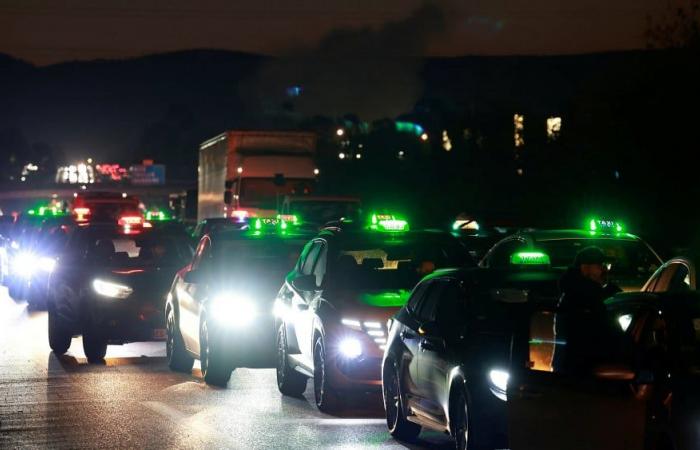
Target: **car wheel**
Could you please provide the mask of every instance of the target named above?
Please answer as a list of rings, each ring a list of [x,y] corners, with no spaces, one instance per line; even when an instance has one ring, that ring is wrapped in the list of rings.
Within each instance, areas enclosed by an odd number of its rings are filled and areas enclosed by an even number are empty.
[[[217,351],[216,346],[212,341],[206,318],[203,318],[200,327],[200,366],[204,381],[208,384],[221,387],[225,387],[228,383],[233,369],[228,367],[222,357]]]
[[[400,378],[398,372],[398,368],[392,364],[385,369],[385,375],[382,381],[384,404],[386,413],[387,425],[390,433],[394,438],[404,441],[411,441],[416,439],[421,431],[421,426],[408,421],[404,413],[403,400],[401,393],[400,382]]]
[[[454,398],[451,409],[452,413],[450,419],[450,423],[457,450],[471,450],[475,447],[471,444],[467,397],[464,391],[460,391]]]
[[[325,347],[321,336],[318,336],[315,341],[314,348],[314,394],[317,408],[323,412],[330,413],[335,411],[338,406],[338,394],[329,386],[328,371],[328,363],[325,351]]]
[[[48,335],[50,347],[55,354],[60,355],[64,354],[67,351],[71,344],[72,334],[69,328],[58,316],[54,308],[49,308],[48,315]]]
[[[166,354],[169,368],[174,371],[187,373],[191,371],[194,363],[194,359],[188,353],[185,348],[183,340],[178,328],[175,323],[175,318],[174,311],[170,310],[166,320],[166,330],[167,334],[166,347]]]
[[[277,346],[277,363],[276,367],[277,379],[277,384],[280,392],[284,395],[298,397],[302,395],[306,388],[307,382],[307,377],[290,367],[288,363],[287,343],[285,327],[283,323],[278,330],[276,342]]]
[[[84,352],[89,363],[102,363],[106,354],[107,346],[107,340],[99,331],[94,329],[92,325],[88,325],[84,331],[82,337]]]

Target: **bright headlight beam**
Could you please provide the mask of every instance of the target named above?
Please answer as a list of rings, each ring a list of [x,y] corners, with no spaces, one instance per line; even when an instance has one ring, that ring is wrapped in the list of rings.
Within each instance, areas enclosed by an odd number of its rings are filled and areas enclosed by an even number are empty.
[[[509,378],[510,377],[508,372],[503,370],[494,369],[489,372],[489,380],[491,384],[491,392],[498,398],[504,401],[508,400],[506,395]]]
[[[362,346],[359,340],[355,338],[344,338],[340,343],[339,347],[340,353],[344,356],[349,359],[354,359],[362,355]]]
[[[96,279],[92,281],[93,290],[100,295],[111,298],[116,298],[123,299],[128,297],[133,291],[133,289],[127,286],[102,280],[100,279]]]
[[[254,303],[246,296],[233,293],[223,293],[214,298],[211,303],[210,308],[211,317],[218,322],[229,326],[238,327],[246,326],[253,322],[257,316],[257,311]]]
[[[56,260],[52,258],[48,257],[41,257],[38,262],[38,266],[42,271],[49,272],[53,272],[54,269],[56,264]]]

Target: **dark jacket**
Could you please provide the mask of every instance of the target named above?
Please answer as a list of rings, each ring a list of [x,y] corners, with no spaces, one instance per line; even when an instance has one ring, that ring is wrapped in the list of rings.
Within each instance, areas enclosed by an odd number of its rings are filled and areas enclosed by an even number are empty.
[[[604,358],[610,347],[607,341],[610,335],[612,325],[606,314],[604,300],[621,290],[615,284],[609,284],[604,287],[593,281],[581,275],[579,269],[572,267],[565,272],[560,281],[561,296],[558,305],[558,310],[555,316],[554,325],[555,347],[552,363],[554,371],[576,371],[587,368],[593,359]]]

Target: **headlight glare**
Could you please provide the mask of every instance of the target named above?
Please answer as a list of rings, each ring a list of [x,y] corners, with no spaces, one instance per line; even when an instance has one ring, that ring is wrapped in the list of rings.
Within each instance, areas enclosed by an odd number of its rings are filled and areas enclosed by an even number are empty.
[[[247,296],[233,293],[225,293],[217,296],[213,299],[210,308],[211,317],[218,322],[235,327],[241,327],[246,326],[253,322],[257,315],[257,311],[253,302]]]
[[[38,267],[43,271],[51,273],[54,269],[56,264],[56,260],[52,258],[48,257],[41,257],[38,262]]]
[[[13,268],[14,272],[20,276],[24,277],[28,277],[32,275],[36,269],[37,263],[37,258],[34,254],[26,252],[22,252],[17,254],[14,260]]]
[[[128,297],[133,291],[133,289],[127,286],[99,279],[95,279],[92,283],[93,288],[97,294],[107,297],[114,298],[123,299]]]
[[[339,345],[340,354],[349,359],[353,359],[361,356],[362,352],[362,346],[359,340],[355,338],[344,338]]]
[[[498,398],[504,401],[508,400],[506,395],[509,378],[509,374],[507,371],[496,369],[489,371],[490,391]]]

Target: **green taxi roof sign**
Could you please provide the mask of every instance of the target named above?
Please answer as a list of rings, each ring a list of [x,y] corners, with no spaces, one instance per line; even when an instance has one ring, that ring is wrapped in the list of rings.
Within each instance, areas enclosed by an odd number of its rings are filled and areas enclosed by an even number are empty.
[[[383,214],[373,213],[371,216],[370,224],[369,228],[376,231],[385,232],[398,232],[409,231],[409,224],[405,219],[399,218],[392,214]]]
[[[510,261],[511,265],[551,265],[550,256],[545,253],[537,251],[528,251],[526,252],[519,252],[515,253],[510,256]]]
[[[624,232],[625,228],[622,223],[613,220],[597,218],[591,218],[588,222],[588,227],[591,232],[612,233],[610,232],[620,233]]]

